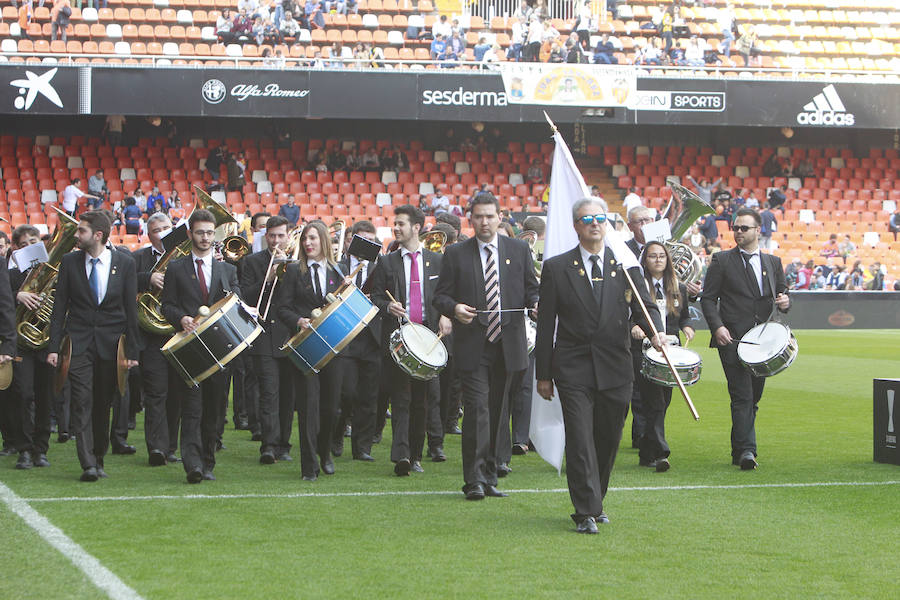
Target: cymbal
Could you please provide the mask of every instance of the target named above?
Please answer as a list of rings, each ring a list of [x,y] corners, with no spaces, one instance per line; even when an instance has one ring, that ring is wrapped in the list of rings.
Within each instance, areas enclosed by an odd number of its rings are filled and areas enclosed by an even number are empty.
[[[67,335],[62,340],[58,356],[58,365],[54,376],[53,385],[54,393],[57,395],[61,393],[67,378],[71,361],[72,351],[71,338]]]
[[[125,395],[128,376],[128,372],[127,359],[125,353],[125,336],[124,334],[119,337],[117,352],[117,384],[120,395]]]

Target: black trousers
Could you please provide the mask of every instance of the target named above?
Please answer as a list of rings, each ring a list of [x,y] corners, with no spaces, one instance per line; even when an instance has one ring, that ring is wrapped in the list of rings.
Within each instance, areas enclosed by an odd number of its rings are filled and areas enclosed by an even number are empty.
[[[632,442],[632,446],[639,446],[639,441],[643,435],[645,427],[645,420],[643,412],[642,399],[639,385],[634,385],[632,391],[630,400],[632,416],[632,429],[631,434]],[[634,379],[638,381],[642,375],[640,373],[642,364],[642,351],[640,346],[632,345],[632,352]]]
[[[440,383],[440,395],[441,417],[444,428],[444,433],[448,432],[450,425],[457,425],[460,405],[460,393],[461,387],[458,373],[455,367],[455,362],[452,355],[448,359],[448,364],[439,375]]]
[[[720,358],[726,378],[731,404],[732,427],[731,432],[731,452],[733,461],[739,460],[742,453],[751,450],[756,457],[757,449],[755,427],[755,419],[758,409],[758,405],[764,390],[765,378],[754,376],[739,360],[737,354],[737,342],[718,349]]]
[[[517,444],[528,445],[530,437],[530,425],[532,406],[535,369],[535,360],[533,352],[529,358],[529,365],[522,378],[520,387],[511,389],[512,443]]]
[[[156,449],[167,454],[177,446],[177,424],[180,420],[180,407],[176,404],[182,392],[183,384],[174,372],[170,374],[169,364],[155,343],[149,343],[141,355],[141,377],[142,399],[144,406],[144,418],[145,440],[148,453]],[[176,430],[173,436],[170,424],[174,419]]]
[[[301,475],[306,476],[319,475],[319,465],[317,459],[317,442],[319,426],[319,379],[317,375],[306,376],[298,369],[291,365],[291,373],[294,405],[298,414],[298,426],[300,453]],[[282,443],[289,442],[289,438],[283,438]]]
[[[76,437],[76,448],[81,468],[103,467],[105,456],[109,448],[110,406],[114,398],[119,399],[120,395],[116,387],[116,360],[102,360],[97,358],[93,350],[77,355],[73,355],[68,376],[71,388],[71,417],[70,430]]]
[[[570,495],[575,511],[571,516],[577,523],[589,516],[596,517],[603,513],[603,503],[622,433],[632,389],[632,383],[600,391],[590,386],[557,381],[566,435],[566,472]]]
[[[643,432],[638,441],[640,461],[651,461],[661,458],[667,458],[670,454],[670,449],[665,438],[665,421],[666,413],[671,401],[672,393],[672,388],[657,385],[640,374],[636,382],[640,390],[644,420]]]
[[[46,454],[49,449],[49,443],[51,424],[51,393],[53,370],[40,355],[25,351],[20,353],[22,361],[13,364],[14,375],[12,389],[9,401],[13,409],[14,419],[12,428],[16,449],[20,452],[27,451],[33,453]]]
[[[381,433],[386,425],[388,408],[391,404],[391,396],[393,385],[391,374],[394,371],[388,366],[396,364],[391,356],[386,354],[382,354],[380,363],[386,367],[381,370],[378,385],[378,391],[376,413],[376,435]]]
[[[71,412],[71,404],[70,400],[71,396],[71,387],[68,377],[59,394],[55,394],[51,386],[49,390],[51,397],[51,402],[57,423],[57,431],[60,433],[69,433],[71,430],[70,422]]]
[[[342,407],[349,405],[349,414],[352,418],[352,456],[357,456],[362,453],[371,453],[372,443],[376,430],[379,384],[379,377],[382,365],[379,352],[367,357],[346,357],[338,356],[334,361],[341,361],[341,368],[344,374],[342,386]],[[333,430],[332,435],[343,435],[343,426],[346,422],[347,413],[342,409],[340,418],[337,422],[337,427]]]
[[[118,390],[116,376],[114,367],[113,377],[116,383],[111,402],[112,406],[112,420],[110,424],[109,438],[111,445],[115,448],[119,448],[127,445],[128,430],[130,415],[130,396],[129,391],[126,386],[126,394],[120,394]]]
[[[257,418],[258,426],[262,436],[260,453],[268,451],[278,453],[289,449],[294,408],[293,371],[296,371],[288,359],[258,355],[252,356],[253,374],[258,384],[259,395]]]
[[[392,400],[391,416],[392,436],[391,459],[394,463],[404,458],[412,461],[421,461],[426,434],[426,409],[429,395],[439,394],[439,384],[437,379],[422,381],[411,378],[391,360],[389,377],[393,383],[391,396]]]
[[[0,438],[2,438],[2,444],[4,449],[15,449],[18,444],[18,436],[15,432],[16,427],[16,412],[15,407],[16,401],[14,396],[12,386],[6,390],[0,391]]]
[[[316,444],[317,454],[323,462],[330,459],[331,446],[334,433],[334,427],[339,415],[342,380],[343,376],[342,360],[335,358],[324,367],[317,376],[319,382],[318,389],[319,421],[319,428]]]
[[[218,439],[218,428],[222,420],[223,399],[225,395],[228,378],[226,372],[218,372],[202,382],[197,388],[183,383],[181,421],[181,447],[184,469],[188,473],[196,469],[211,471],[215,468],[216,443]]]
[[[464,480],[467,487],[477,483],[497,485],[497,448],[502,422],[502,417],[512,374],[507,374],[501,341],[494,343],[486,343],[480,364],[474,371],[460,371],[464,412],[462,427],[462,456]]]

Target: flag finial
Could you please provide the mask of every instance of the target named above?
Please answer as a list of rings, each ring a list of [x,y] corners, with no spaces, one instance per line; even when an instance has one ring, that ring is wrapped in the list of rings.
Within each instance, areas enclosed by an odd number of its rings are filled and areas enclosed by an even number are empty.
[[[554,134],[558,133],[558,129],[554,123],[550,118],[546,111],[542,111],[544,115]]]

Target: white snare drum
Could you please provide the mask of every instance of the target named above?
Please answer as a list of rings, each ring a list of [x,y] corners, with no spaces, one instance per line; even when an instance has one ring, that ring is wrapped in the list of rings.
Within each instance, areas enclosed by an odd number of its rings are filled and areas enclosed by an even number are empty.
[[[679,346],[667,346],[666,350],[672,363],[685,386],[696,384],[700,377],[702,365],[702,359],[697,353]],[[647,379],[659,385],[667,387],[677,387],[677,382],[664,357],[661,352],[651,347],[646,347],[643,351],[641,374]]]
[[[776,375],[789,367],[797,356],[798,348],[796,339],[788,326],[772,321],[754,327],[743,336],[738,344],[737,353],[740,360],[753,374],[759,377],[766,377]]]
[[[527,347],[527,353],[530,354],[534,351],[536,344],[536,324],[529,318],[525,318],[525,327]]]
[[[424,381],[430,380],[437,376],[446,365],[448,361],[447,349],[437,335],[425,326],[414,323],[406,323],[394,331],[390,338],[389,351],[397,365],[412,378]]]

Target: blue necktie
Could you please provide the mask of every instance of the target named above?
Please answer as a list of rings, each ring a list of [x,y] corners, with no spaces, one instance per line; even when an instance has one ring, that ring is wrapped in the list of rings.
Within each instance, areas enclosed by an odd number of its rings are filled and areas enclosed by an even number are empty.
[[[99,277],[97,265],[100,259],[98,258],[91,258],[91,272],[89,278],[89,282],[95,298],[98,304],[100,303],[100,290]]]

